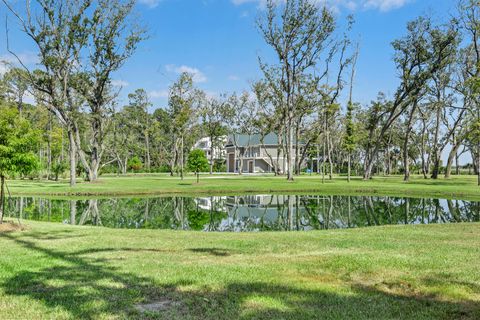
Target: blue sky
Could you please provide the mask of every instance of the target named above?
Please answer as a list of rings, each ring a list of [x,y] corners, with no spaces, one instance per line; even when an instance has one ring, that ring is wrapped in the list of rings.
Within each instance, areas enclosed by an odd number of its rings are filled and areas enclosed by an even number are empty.
[[[249,90],[251,82],[261,77],[257,59],[259,55],[268,59],[272,53],[269,47],[265,45],[255,26],[255,20],[262,10],[262,0],[139,0],[137,11],[142,23],[148,27],[149,39],[141,44],[136,54],[115,76],[115,84],[123,86],[122,97],[138,88],[143,88],[148,91],[155,107],[165,107],[168,88],[182,70],[194,73],[197,85],[211,94],[236,91]],[[375,98],[378,92],[382,91],[390,95],[394,93],[397,83],[392,57],[391,41],[403,35],[407,21],[428,13],[440,20],[447,17],[454,12],[454,1],[448,0],[327,0],[327,5],[331,6],[335,12],[339,24],[344,24],[345,16],[351,13],[355,15],[356,22],[352,35],[360,41],[361,46],[354,97],[357,102],[366,103]],[[35,49],[27,38],[19,32],[14,19],[9,17],[10,46],[32,65],[35,63]],[[4,7],[0,7],[0,27],[0,59],[7,60],[11,59],[6,50],[5,23]],[[317,0],[322,4],[326,0]]]

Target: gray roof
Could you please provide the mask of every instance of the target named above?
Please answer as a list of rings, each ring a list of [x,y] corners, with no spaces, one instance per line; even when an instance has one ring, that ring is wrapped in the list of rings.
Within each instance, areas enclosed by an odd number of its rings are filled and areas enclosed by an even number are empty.
[[[246,134],[235,134],[233,135],[229,135],[228,139],[227,146],[235,145],[235,140],[237,146],[242,147],[249,146],[262,145],[261,138],[261,134],[254,134],[250,135]],[[278,137],[275,133],[270,133],[265,135],[263,139],[263,144],[268,145],[278,145]]]

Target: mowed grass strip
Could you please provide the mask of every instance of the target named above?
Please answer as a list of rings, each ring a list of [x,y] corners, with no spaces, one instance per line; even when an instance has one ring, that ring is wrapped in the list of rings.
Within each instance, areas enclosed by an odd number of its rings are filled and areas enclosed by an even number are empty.
[[[163,319],[480,319],[480,223],[438,225],[396,226],[344,230],[280,233],[209,233],[153,230],[118,230],[95,227],[81,227],[27,221],[24,231],[0,232],[0,303],[1,317],[7,319],[131,319],[140,318]]]
[[[295,181],[291,182],[286,181],[285,177],[264,176],[212,175],[203,175],[198,185],[192,175],[183,180],[163,174],[150,174],[152,175],[104,176],[94,183],[79,182],[77,186],[71,188],[66,180],[61,182],[18,180],[7,182],[12,195],[62,196],[67,197],[96,196],[163,195],[183,194],[187,195],[210,194],[273,193],[305,193],[379,195],[422,197],[459,198],[467,200],[480,200],[480,191],[475,176],[455,176],[450,179],[441,178],[437,180],[428,179],[418,176],[413,176],[409,182],[404,182],[402,176],[377,177],[368,181],[364,181],[359,177],[355,177],[349,184],[345,177],[336,177],[332,180],[325,180],[324,184],[318,175],[296,177]]]

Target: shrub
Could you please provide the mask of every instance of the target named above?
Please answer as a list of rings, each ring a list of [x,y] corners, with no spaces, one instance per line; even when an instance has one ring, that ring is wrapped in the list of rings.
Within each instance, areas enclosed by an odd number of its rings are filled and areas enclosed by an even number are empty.
[[[128,160],[128,167],[129,169],[137,172],[143,168],[143,164],[141,160],[136,156],[134,156],[134,157]]]

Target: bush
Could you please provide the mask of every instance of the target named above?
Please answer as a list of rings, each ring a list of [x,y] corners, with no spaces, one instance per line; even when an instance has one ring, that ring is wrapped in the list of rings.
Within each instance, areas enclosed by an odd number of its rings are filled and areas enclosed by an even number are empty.
[[[137,172],[143,168],[143,164],[141,160],[136,156],[132,157],[134,158],[129,159],[127,165],[128,163],[128,169]]]
[[[66,162],[58,162],[53,164],[51,170],[54,175],[55,179],[55,181],[58,181],[58,177],[64,173],[68,168],[68,166]]]
[[[215,172],[225,172],[227,171],[226,162],[225,160],[215,160],[213,168],[214,173]]]

